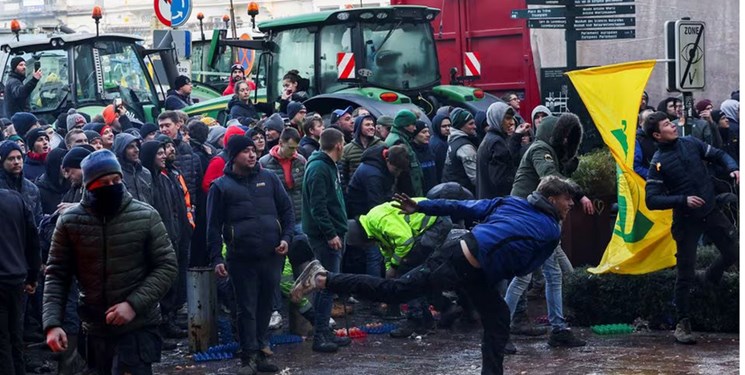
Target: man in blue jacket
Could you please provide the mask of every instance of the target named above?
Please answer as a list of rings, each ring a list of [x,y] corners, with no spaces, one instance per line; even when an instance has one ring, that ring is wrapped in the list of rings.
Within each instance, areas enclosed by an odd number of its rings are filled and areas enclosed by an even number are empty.
[[[261,349],[268,345],[267,334],[270,317],[272,313],[272,297],[279,285],[284,258],[293,235],[294,219],[292,203],[280,180],[274,173],[261,169],[257,162],[256,150],[252,140],[245,136],[232,136],[227,145],[229,159],[224,170],[224,175],[213,182],[207,198],[208,228],[207,239],[213,265],[218,276],[227,277],[230,270],[230,280],[235,294],[242,366],[237,373],[243,375],[252,375],[258,372],[277,372],[277,366],[269,363]],[[227,267],[221,253],[223,240],[227,247]]]
[[[739,183],[739,169],[734,159],[723,151],[706,144],[694,137],[678,137],[678,126],[671,122],[667,113],[659,111],[649,115],[644,126],[647,136],[657,143],[658,149],[652,157],[647,178],[646,191],[646,202],[649,209],[658,210],[673,209],[672,234],[677,246],[677,274],[674,298],[678,321],[674,335],[676,342],[695,345],[696,341],[692,333],[689,315],[690,303],[690,290],[697,278],[695,273],[696,253],[698,242],[703,232],[712,239],[721,254],[698,279],[704,284],[718,284],[722,277],[724,271],[738,261],[738,232],[734,224],[730,222],[716,204],[715,190],[712,180],[709,176],[704,160],[718,163],[723,166],[734,180]]]
[[[502,374],[503,350],[509,338],[510,315],[507,306],[495,287],[499,281],[532,272],[552,254],[560,239],[560,222],[574,205],[572,198],[577,188],[573,182],[554,176],[546,176],[527,199],[512,197],[470,201],[440,200],[415,201],[404,195],[394,196],[404,214],[419,212],[436,216],[451,216],[451,220],[467,219],[480,221],[470,233],[446,242],[419,266],[398,279],[383,279],[365,275],[337,274],[326,271],[318,262],[312,262],[298,278],[292,292],[292,298],[296,299],[315,289],[325,289],[330,292],[351,293],[373,300],[397,303],[421,296],[432,291],[463,289],[474,304],[480,316],[484,331],[482,342],[482,374]]]

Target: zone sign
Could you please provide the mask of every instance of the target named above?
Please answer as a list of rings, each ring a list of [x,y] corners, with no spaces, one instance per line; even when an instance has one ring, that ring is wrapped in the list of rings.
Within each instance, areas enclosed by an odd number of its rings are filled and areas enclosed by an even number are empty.
[[[680,20],[675,22],[675,78],[676,88],[681,91],[702,90],[705,88],[705,23],[700,21]]]

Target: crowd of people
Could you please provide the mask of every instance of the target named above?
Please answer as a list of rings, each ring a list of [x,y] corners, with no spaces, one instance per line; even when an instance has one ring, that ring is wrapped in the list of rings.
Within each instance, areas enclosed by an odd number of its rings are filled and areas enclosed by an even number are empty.
[[[191,117],[179,110],[190,103],[191,80],[180,76],[155,124],[130,121],[123,103],[114,103],[92,118],[72,109],[48,125],[29,112],[16,111],[3,120],[0,148],[0,226],[11,228],[0,243],[0,281],[2,348],[0,356],[17,374],[24,373],[23,340],[43,338],[59,356],[59,373],[73,373],[86,365],[99,374],[146,373],[172,343],[161,338],[185,339],[186,274],[189,267],[213,267],[219,279],[220,303],[231,312],[240,345],[241,374],[279,371],[269,358],[268,332],[279,324],[284,299],[313,325],[313,351],[331,353],[351,343],[349,338],[332,334],[334,299],[356,298],[409,304],[408,316],[391,335],[398,338],[445,328],[465,312],[476,311],[484,328],[482,373],[501,374],[504,355],[518,351],[509,341],[509,334],[546,335],[552,347],[575,347],[587,344],[570,330],[563,313],[562,274],[573,269],[560,244],[560,223],[576,202],[588,216],[594,214],[594,205],[569,178],[577,167],[583,128],[577,116],[567,113],[556,116],[540,105],[523,121],[519,97],[512,92],[475,115],[461,108],[441,107],[429,122],[419,113],[404,109],[391,116],[374,116],[363,107],[336,108],[327,120],[303,106],[306,82],[293,70],[285,76],[283,96],[270,103],[252,103],[250,83],[236,78],[225,125],[207,117]],[[694,118],[682,115],[677,98],[664,99],[656,109],[648,108],[646,93],[641,102],[635,170],[646,179],[650,209],[674,209],[676,220],[672,230],[680,250],[676,295],[679,323],[674,337],[685,344],[694,342],[687,313],[688,289],[694,278],[695,243],[703,230],[711,235],[723,254],[703,277],[709,284],[718,282],[724,269],[736,260],[735,240],[712,202],[716,186],[699,174],[738,179],[739,97],[725,100],[717,111],[709,99],[697,102]],[[536,270],[544,275],[549,330],[531,324],[526,312],[526,291]],[[436,325],[429,305],[442,313]],[[455,302],[440,292],[455,291]]]

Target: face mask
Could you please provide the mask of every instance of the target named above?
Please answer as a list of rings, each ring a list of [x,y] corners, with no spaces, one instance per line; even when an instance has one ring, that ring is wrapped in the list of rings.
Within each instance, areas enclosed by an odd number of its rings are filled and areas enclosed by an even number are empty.
[[[105,186],[89,191],[91,199],[91,207],[98,213],[105,216],[110,216],[116,213],[120,207],[123,199],[124,191],[124,185],[120,183],[117,184]]]

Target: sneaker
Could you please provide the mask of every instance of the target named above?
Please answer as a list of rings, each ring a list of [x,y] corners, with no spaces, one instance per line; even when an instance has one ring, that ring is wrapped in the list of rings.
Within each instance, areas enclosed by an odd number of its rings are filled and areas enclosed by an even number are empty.
[[[268,361],[267,356],[260,351],[253,353],[255,360],[257,372],[262,372],[275,373],[279,371],[278,366]]]
[[[572,331],[568,329],[564,329],[552,332],[548,341],[548,344],[553,347],[570,347],[568,348],[586,346],[586,341],[580,339],[573,335]]]
[[[689,318],[682,318],[678,323],[675,330],[674,335],[676,342],[683,344],[690,345],[696,344],[696,341],[692,333],[691,326]]]
[[[335,318],[329,318],[329,327],[333,328],[336,327],[336,323],[337,324],[335,320],[333,319]]]
[[[504,349],[503,350],[503,354],[508,355],[513,355],[517,353],[517,351],[516,347],[512,342],[511,340],[507,342]]]
[[[303,296],[317,289],[316,278],[317,275],[328,272],[323,267],[318,260],[311,261],[298,277],[293,285],[291,292],[291,298],[294,303],[299,303]]]
[[[270,330],[274,330],[282,328],[282,324],[283,322],[281,314],[277,311],[274,311],[271,316],[269,324],[269,328]]]
[[[329,353],[333,353],[338,351],[338,345],[333,342],[329,337],[324,334],[320,332],[316,332],[313,339],[312,350],[316,352]]]

